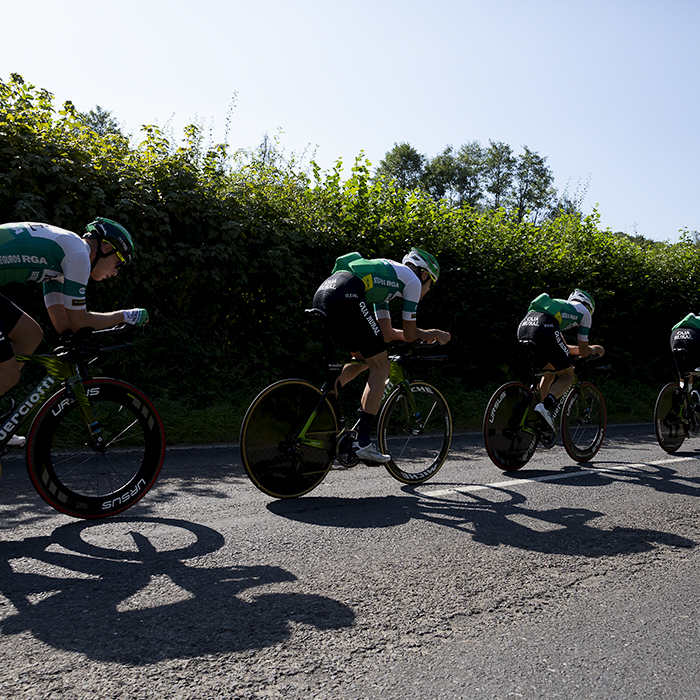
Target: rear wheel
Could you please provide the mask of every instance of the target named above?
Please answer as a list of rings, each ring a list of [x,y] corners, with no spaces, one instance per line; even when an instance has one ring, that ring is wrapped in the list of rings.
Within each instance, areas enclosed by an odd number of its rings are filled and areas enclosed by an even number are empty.
[[[685,438],[685,427],[682,420],[682,415],[684,407],[683,391],[677,383],[669,383],[661,389],[656,401],[654,412],[654,421],[656,436],[661,448],[668,453],[674,453],[679,449]]]
[[[508,471],[518,470],[526,464],[534,453],[537,443],[534,427],[538,417],[530,410],[534,394],[529,388],[518,382],[509,382],[500,387],[489,400],[484,416],[483,431],[486,450],[492,461],[501,469]]]
[[[607,419],[605,404],[601,393],[594,385],[587,383],[582,383],[569,394],[563,407],[561,424],[562,428],[562,441],[567,452],[572,459],[579,462],[586,462],[593,458],[600,448],[606,431]]]
[[[385,465],[390,474],[396,479],[406,484],[418,484],[424,482],[436,474],[444,462],[450,449],[452,434],[452,420],[447,402],[436,388],[423,381],[410,382],[410,397],[403,386],[399,386],[387,399],[380,413],[378,421],[378,442],[380,450],[391,455],[392,460]]]
[[[338,426],[336,413],[319,388],[302,379],[286,379],[270,385],[255,398],[243,419],[240,437],[240,449],[243,466],[254,485],[266,494],[278,498],[290,498],[304,495],[319,485],[329,471],[335,455]],[[303,440],[298,436],[310,420]]]

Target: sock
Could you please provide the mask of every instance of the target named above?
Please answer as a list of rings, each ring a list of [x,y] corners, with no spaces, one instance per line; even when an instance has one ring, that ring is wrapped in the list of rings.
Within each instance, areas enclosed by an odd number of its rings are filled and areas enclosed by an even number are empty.
[[[366,411],[360,411],[360,419],[358,429],[358,444],[363,447],[371,443],[370,435],[376,416],[365,412]]]

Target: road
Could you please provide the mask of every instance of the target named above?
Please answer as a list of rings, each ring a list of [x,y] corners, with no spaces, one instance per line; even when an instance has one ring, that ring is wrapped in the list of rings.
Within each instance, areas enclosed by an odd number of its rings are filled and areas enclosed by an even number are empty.
[[[404,487],[380,467],[333,471],[315,492],[297,500],[275,501],[258,492],[244,476],[235,446],[169,449],[160,481],[143,500],[120,518],[97,522],[76,521],[50,510],[33,491],[19,453],[4,458],[0,492],[0,660],[0,698],[24,699],[145,698],[308,698],[321,699],[400,698],[695,699],[700,695],[699,550],[700,440],[689,440],[675,456],[660,451],[650,425],[610,427],[600,454],[588,465],[574,465],[560,446],[536,454],[524,471],[503,474],[490,463],[477,434],[456,436],[449,460],[433,480],[417,488]]]

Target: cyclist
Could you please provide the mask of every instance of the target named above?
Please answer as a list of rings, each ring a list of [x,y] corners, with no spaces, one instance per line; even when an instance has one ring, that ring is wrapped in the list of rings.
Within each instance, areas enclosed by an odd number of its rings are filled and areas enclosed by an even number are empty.
[[[519,325],[517,333],[519,342],[530,344],[533,349],[533,364],[539,369],[556,370],[556,378],[549,374],[542,377],[540,388],[540,401],[534,409],[554,431],[554,423],[550,413],[558,399],[563,395],[574,379],[574,373],[571,355],[586,357],[594,354],[600,356],[604,355],[604,348],[599,345],[589,345],[588,338],[595,305],[593,297],[582,289],[576,288],[570,295],[567,300],[550,298],[547,294],[542,294],[532,301],[525,317]],[[567,345],[560,331],[578,327],[577,345]]]
[[[670,344],[680,381],[682,387],[686,375],[700,366],[700,316],[690,313],[674,326],[671,333]]]
[[[102,313],[88,312],[85,297],[88,279],[99,281],[115,276],[121,266],[131,262],[134,254],[133,238],[123,226],[106,218],[97,218],[86,226],[86,232],[82,238],[76,233],[49,224],[25,222],[0,224],[0,284],[33,281],[43,283],[44,299],[52,325],[59,334],[87,327],[102,329],[124,322],[139,326],[149,321],[146,309],[132,309]],[[15,354],[29,354],[35,351],[44,336],[37,322],[6,297],[0,294],[0,397],[19,382],[21,366],[15,359]],[[18,436],[14,444],[22,444],[25,439]]]
[[[348,350],[355,358],[364,360],[365,365],[349,364],[344,367],[336,386],[336,391],[363,371],[369,368],[369,374],[362,398],[357,440],[354,445],[357,456],[366,461],[382,463],[390,462],[391,456],[381,453],[369,437],[382,400],[386,382],[389,376],[390,366],[386,344],[395,341],[412,342],[416,340],[446,344],[450,339],[450,333],[438,329],[424,330],[417,327],[416,316],[418,304],[439,277],[440,269],[435,257],[420,249],[414,248],[404,256],[401,263],[386,259],[365,259],[357,252],[338,257],[330,277],[321,284],[314,296],[314,307],[324,312],[333,339]],[[389,300],[403,298],[401,330],[393,327],[389,310]]]

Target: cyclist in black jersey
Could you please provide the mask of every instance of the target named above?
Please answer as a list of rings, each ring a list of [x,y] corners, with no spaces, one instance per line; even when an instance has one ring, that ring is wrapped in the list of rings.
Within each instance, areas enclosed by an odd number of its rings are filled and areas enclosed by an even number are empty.
[[[88,311],[85,298],[88,279],[99,281],[113,277],[121,267],[132,260],[134,253],[133,239],[124,227],[110,219],[98,218],[87,225],[84,236],[48,224],[23,222],[0,225],[0,284],[33,281],[43,283],[44,299],[51,322],[59,334],[88,327],[98,330],[125,322],[140,326],[149,321],[146,309],[132,309],[101,313]],[[19,381],[21,367],[14,354],[32,354],[43,338],[43,333],[38,323],[5,296],[0,295],[0,397]],[[21,438],[14,444],[21,444]]]
[[[380,407],[390,367],[386,344],[393,341],[413,342],[419,340],[444,344],[450,340],[450,333],[438,329],[422,330],[417,327],[416,314],[418,303],[438,279],[440,268],[434,256],[415,247],[403,259],[402,263],[384,259],[366,260],[356,252],[338,258],[332,274],[319,288],[314,297],[314,307],[324,311],[333,338],[357,359],[363,359],[365,364],[347,364],[338,379],[338,389],[369,368],[369,374],[362,398],[356,453],[361,459],[386,464],[392,456],[381,453],[369,436]],[[403,298],[402,329],[393,328],[389,309],[389,301],[396,297]]]

